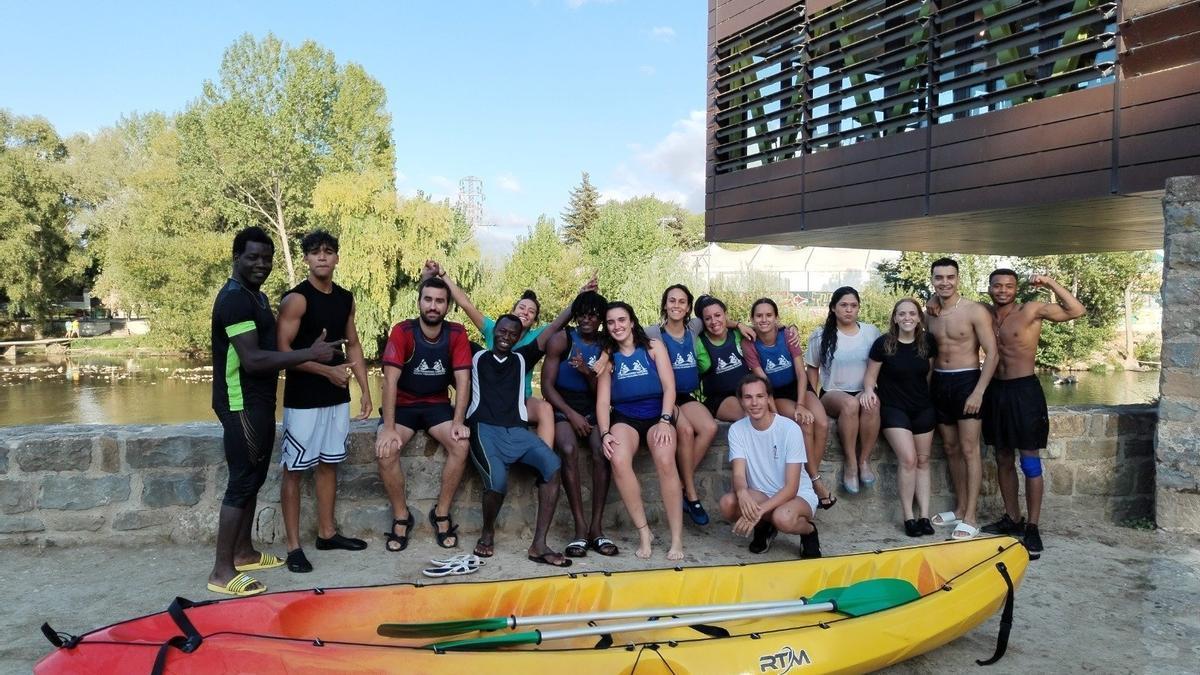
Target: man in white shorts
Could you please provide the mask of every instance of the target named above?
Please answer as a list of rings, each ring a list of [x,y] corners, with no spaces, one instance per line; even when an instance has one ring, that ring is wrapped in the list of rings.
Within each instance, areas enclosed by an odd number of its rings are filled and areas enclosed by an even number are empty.
[[[801,535],[801,558],[821,558],[817,529],[812,521],[818,499],[804,465],[807,459],[802,430],[794,421],[771,412],[769,405],[772,394],[769,380],[751,373],[741,381],[738,388],[738,399],[747,416],[731,425],[728,432],[729,458],[732,468],[732,491],[722,497],[719,503],[722,516],[734,524],[733,532],[741,536],[753,535],[749,550],[753,553],[765,553],[778,532]]]
[[[318,520],[317,549],[363,550],[368,546],[364,540],[342,536],[337,532],[334,516],[336,492],[336,465],[345,459],[350,419],[348,381],[352,372],[361,392],[360,413],[355,419],[366,419],[373,410],[364,359],[354,320],[354,299],[351,293],[333,282],[332,277],[338,261],[338,240],[329,233],[317,230],[303,238],[302,248],[309,273],[307,278],[283,296],[277,322],[277,342],[280,351],[290,351],[308,346],[316,340],[345,340],[346,354],[336,353],[330,363],[306,362],[287,371],[284,390],[282,461],[284,469],[280,500],[287,538],[287,566],[291,572],[306,573],[314,569],[301,548],[299,531],[300,485],[304,470],[314,469]]]

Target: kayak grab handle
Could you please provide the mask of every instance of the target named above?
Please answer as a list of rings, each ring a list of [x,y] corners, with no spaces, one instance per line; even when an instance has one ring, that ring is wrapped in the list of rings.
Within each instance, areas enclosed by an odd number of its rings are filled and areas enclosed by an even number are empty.
[[[172,637],[161,645],[157,654],[152,668],[151,675],[163,675],[169,650],[173,647],[178,649],[184,653],[190,653],[199,648],[203,641],[203,637],[194,626],[184,613],[184,610],[207,603],[196,603],[181,597],[176,597],[168,608],[167,613],[184,634]]]
[[[80,636],[76,636],[66,633],[62,633],[55,631],[47,622],[42,624],[41,629],[43,634],[51,644],[57,648],[63,648],[70,649],[76,646],[82,639]]]
[[[978,666],[988,666],[996,663],[1003,657],[1006,651],[1010,632],[1013,623],[1014,603],[1014,587],[1006,566],[1003,562],[997,562],[996,567],[1007,586],[1005,605],[1002,613],[996,648],[993,656],[985,660],[975,660]]]

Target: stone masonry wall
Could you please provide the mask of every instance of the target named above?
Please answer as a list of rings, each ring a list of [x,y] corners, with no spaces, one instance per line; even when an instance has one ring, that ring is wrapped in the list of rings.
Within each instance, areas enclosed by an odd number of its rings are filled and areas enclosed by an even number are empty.
[[[216,518],[227,475],[222,452],[220,427],[216,423],[154,426],[67,426],[10,428],[0,434],[0,543],[74,545],[97,541],[137,543],[165,539],[181,542],[210,541],[215,535]],[[1047,493],[1044,521],[1152,518],[1155,480],[1154,446],[1155,408],[1147,406],[1052,408],[1050,447],[1046,451]],[[387,504],[374,459],[374,424],[358,423],[352,429],[348,460],[340,467],[337,517],[344,534],[378,536],[390,521]],[[872,459],[880,478],[876,486],[853,497],[842,493],[835,509],[819,512],[819,520],[832,526],[830,534],[866,519],[899,521],[893,453],[881,442]],[[424,517],[435,501],[442,464],[441,449],[420,434],[402,450],[410,505],[417,513],[416,537],[430,537]],[[530,473],[516,468],[498,526],[503,530],[520,534],[532,528],[536,501]],[[701,497],[710,511],[729,485],[723,430],[697,474]],[[284,539],[278,504],[280,471],[276,464],[259,496],[255,536],[268,543]],[[464,542],[472,542],[479,527],[480,482],[471,467],[455,501],[454,515],[463,526]],[[953,499],[941,449],[936,443],[933,454],[933,511],[952,508]],[[637,458],[650,519],[661,520],[658,484],[647,452]],[[994,462],[985,459],[983,519],[999,513]],[[841,456],[834,432],[821,471],[831,486],[840,484]],[[308,539],[315,531],[315,507],[310,476],[302,488],[302,527]],[[630,527],[615,486],[606,511],[610,528]],[[559,501],[556,522],[565,526],[571,522],[565,497]]]
[[[1163,200],[1165,236],[1162,294],[1162,358],[1160,415],[1156,443],[1157,474],[1156,510],[1159,526],[1171,530],[1200,533],[1200,176],[1168,178]]]

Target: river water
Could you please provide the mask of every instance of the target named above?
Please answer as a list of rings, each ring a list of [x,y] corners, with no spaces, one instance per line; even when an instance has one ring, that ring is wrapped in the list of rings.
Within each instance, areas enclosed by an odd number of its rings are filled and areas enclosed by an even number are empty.
[[[198,362],[173,358],[147,357],[127,358],[100,356],[49,357],[42,355],[20,356],[17,361],[0,361],[0,426],[73,423],[96,424],[139,424],[214,421],[215,417],[211,410],[211,368]],[[1052,374],[1041,375],[1049,405],[1104,403],[1109,404],[1144,403],[1158,395],[1159,371],[1139,372],[1118,371],[1111,373],[1074,372],[1077,384],[1054,386]],[[377,408],[382,399],[379,392],[382,375],[377,367],[371,369],[372,399]],[[359,390],[351,383],[352,411],[358,412]]]

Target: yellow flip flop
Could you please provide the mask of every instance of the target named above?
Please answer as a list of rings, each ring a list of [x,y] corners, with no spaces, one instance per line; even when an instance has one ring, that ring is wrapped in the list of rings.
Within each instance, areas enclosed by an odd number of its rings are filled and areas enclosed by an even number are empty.
[[[240,572],[245,572],[270,569],[280,567],[284,565],[285,561],[274,555],[266,552],[261,552],[259,561],[255,563],[251,563],[240,565],[236,565],[235,569]]]
[[[243,573],[239,573],[224,586],[212,583],[207,583],[207,589],[211,592],[242,597],[256,595],[267,591],[266,587],[255,579]],[[249,588],[255,584],[259,584],[257,588]]]

